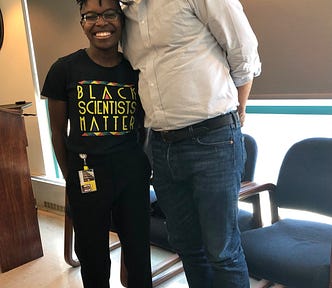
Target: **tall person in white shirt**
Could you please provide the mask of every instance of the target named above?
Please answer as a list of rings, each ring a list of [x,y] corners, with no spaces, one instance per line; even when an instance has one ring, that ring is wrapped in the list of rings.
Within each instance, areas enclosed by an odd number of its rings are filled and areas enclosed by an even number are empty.
[[[241,244],[237,221],[238,209],[238,193],[246,155],[241,130],[245,117],[245,108],[254,77],[260,75],[261,65],[257,49],[258,43],[241,5],[238,0],[141,0],[139,1],[123,1],[126,23],[123,41],[123,50],[125,55],[135,69],[139,70],[139,89],[142,103],[146,114],[145,126],[152,128],[152,148],[154,180],[153,184],[157,194],[158,202],[166,216],[170,243],[181,257],[190,288],[226,288],[249,287],[249,280],[247,267]]]

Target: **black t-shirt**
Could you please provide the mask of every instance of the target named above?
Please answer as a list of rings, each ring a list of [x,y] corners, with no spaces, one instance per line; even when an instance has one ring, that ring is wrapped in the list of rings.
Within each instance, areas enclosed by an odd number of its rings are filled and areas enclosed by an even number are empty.
[[[67,102],[69,125],[69,134],[67,140],[67,148],[71,151],[79,153],[100,154],[127,148],[131,147],[137,143],[137,128],[141,123],[143,119],[143,112],[138,95],[138,72],[133,69],[128,61],[122,57],[122,61],[116,67],[104,67],[95,63],[90,59],[85,50],[82,49],[67,56],[60,58],[53,64],[48,73],[41,93],[43,96]]]

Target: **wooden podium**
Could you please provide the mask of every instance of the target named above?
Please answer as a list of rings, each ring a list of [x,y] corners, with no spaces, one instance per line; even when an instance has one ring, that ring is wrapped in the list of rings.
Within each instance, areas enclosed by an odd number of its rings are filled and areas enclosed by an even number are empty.
[[[5,272],[30,261],[43,256],[41,241],[34,196],[33,194],[28,161],[26,148],[27,146],[27,139],[25,129],[24,118],[22,114],[23,111],[21,107],[17,109],[8,109],[0,107],[0,272]]]

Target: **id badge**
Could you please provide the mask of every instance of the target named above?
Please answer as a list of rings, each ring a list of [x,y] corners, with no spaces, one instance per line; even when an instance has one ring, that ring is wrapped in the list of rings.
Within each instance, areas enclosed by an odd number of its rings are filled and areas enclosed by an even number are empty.
[[[89,169],[85,170],[82,170],[78,171],[80,183],[81,191],[82,193],[86,193],[95,192],[97,191],[95,178],[94,171],[93,169]]]

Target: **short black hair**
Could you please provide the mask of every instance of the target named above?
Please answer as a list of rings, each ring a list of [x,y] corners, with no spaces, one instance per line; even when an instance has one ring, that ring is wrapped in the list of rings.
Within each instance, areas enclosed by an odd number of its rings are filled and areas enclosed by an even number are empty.
[[[76,0],[76,1],[80,8],[81,11],[83,7],[87,2],[89,0]],[[99,4],[101,7],[102,3],[103,0],[99,0]]]
[[[88,0],[76,0],[76,1],[80,8],[81,11],[82,9],[84,4],[85,5],[87,1]],[[101,1],[103,0],[99,0],[99,4],[101,5]]]

